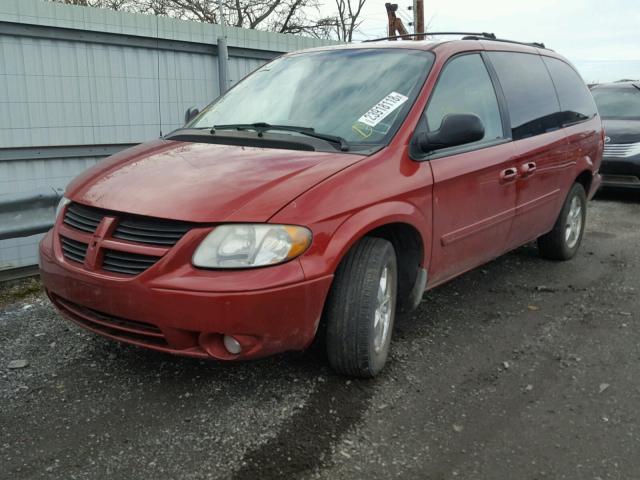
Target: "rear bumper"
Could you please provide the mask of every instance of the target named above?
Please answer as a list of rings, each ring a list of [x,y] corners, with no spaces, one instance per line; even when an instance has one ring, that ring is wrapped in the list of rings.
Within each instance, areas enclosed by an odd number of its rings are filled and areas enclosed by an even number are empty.
[[[603,187],[632,188],[636,189],[640,188],[640,154],[636,156],[622,159],[618,158],[604,158],[601,165],[600,170],[603,177]]]
[[[53,233],[49,232],[40,244],[40,266],[42,280],[46,291],[53,303],[64,316],[83,327],[108,338],[164,352],[203,358],[210,357],[225,360],[238,360],[255,358],[290,350],[303,350],[314,338],[332,275],[312,280],[305,280],[297,261],[270,269],[280,269],[281,277],[291,277],[291,284],[259,288],[261,272],[230,272],[233,277],[227,284],[237,285],[241,280],[238,276],[245,273],[248,291],[211,291],[212,286],[222,286],[221,272],[211,272],[211,278],[203,271],[184,271],[154,275],[153,269],[132,279],[112,278],[74,266],[57,252]],[[242,344],[242,352],[237,355],[229,354],[223,345],[223,335],[232,335]],[[275,272],[262,269],[264,279],[272,279]],[[176,288],[177,285],[188,285],[190,288]]]

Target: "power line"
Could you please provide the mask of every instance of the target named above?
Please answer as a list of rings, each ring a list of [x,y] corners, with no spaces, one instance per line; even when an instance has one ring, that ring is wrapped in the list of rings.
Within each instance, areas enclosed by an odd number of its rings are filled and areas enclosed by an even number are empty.
[[[413,19],[408,13],[398,11],[400,12],[397,12],[403,21],[404,22],[407,24],[411,24],[413,23]]]

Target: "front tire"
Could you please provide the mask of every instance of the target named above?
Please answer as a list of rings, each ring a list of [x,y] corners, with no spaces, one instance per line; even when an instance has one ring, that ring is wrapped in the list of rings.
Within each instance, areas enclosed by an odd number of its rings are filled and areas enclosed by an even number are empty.
[[[325,306],[326,336],[326,346],[329,363],[338,373],[362,378],[373,377],[381,371],[387,360],[395,315],[397,291],[397,261],[395,251],[391,243],[381,238],[365,237],[351,249],[338,268]]]
[[[568,260],[574,257],[578,250],[582,241],[586,222],[586,215],[587,203],[586,194],[583,186],[576,182],[572,187],[566,199],[562,209],[552,231],[542,236],[537,241],[540,253],[544,258],[555,260]]]

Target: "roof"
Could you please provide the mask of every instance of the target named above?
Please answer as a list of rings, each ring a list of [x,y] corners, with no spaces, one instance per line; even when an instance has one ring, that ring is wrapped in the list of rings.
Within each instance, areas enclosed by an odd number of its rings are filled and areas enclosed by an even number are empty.
[[[337,50],[368,49],[403,49],[431,51],[438,56],[448,58],[454,55],[471,51],[504,52],[515,52],[546,56],[560,60],[575,68],[566,58],[552,50],[528,44],[517,43],[501,40],[480,39],[467,37],[467,39],[444,40],[394,41],[384,40],[319,47],[286,54],[293,55],[307,52]]]
[[[394,41],[384,40],[324,46],[303,50],[307,51],[338,50],[360,49],[367,48],[394,49],[435,50],[444,45],[456,45],[465,46],[459,50],[467,49],[471,50],[478,49],[478,45],[493,46],[488,50],[497,50],[520,51],[531,53],[537,53],[541,51],[548,52],[553,51],[529,44],[519,43],[500,40],[491,40],[472,37],[474,38],[449,40],[402,40]],[[465,48],[475,44],[477,48]]]

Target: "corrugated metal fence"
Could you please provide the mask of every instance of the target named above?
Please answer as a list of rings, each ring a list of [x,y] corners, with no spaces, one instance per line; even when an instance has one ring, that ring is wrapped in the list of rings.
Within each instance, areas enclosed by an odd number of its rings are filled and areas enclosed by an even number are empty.
[[[203,107],[219,95],[216,38],[225,35],[229,46],[229,81],[234,83],[270,59],[286,52],[329,43],[315,39],[183,21],[172,19],[51,3],[40,0],[0,0],[0,195],[65,187],[69,180],[97,161],[130,145],[152,139],[181,125],[185,110],[191,106]],[[38,236],[0,241],[0,271],[36,264]]]

